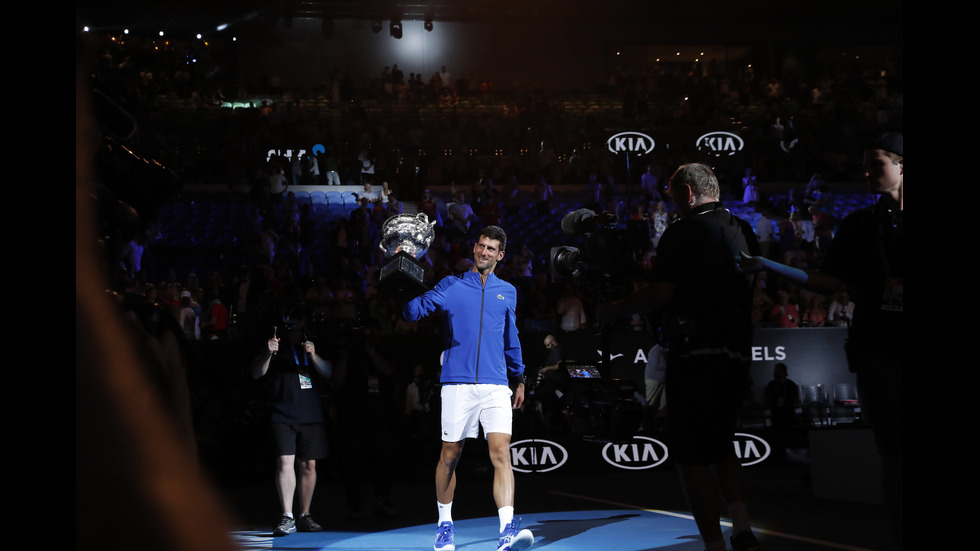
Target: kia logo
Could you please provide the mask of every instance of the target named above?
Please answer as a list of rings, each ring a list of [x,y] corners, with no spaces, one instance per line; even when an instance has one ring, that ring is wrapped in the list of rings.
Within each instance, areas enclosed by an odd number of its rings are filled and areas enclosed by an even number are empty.
[[[617,154],[620,152],[649,153],[654,149],[655,143],[652,138],[644,134],[637,132],[624,132],[611,136],[607,141],[607,147],[612,153]]]
[[[765,440],[757,436],[743,433],[735,433],[733,443],[736,455],[741,462],[742,466],[748,466],[760,463],[769,457],[770,453],[770,446]]]
[[[568,460],[568,452],[560,445],[552,441],[537,439],[529,439],[511,443],[511,461],[513,470],[521,473],[546,472],[556,470]]]
[[[667,460],[668,454],[666,445],[655,439],[642,436],[634,436],[631,442],[621,443],[609,443],[604,446],[601,453],[604,460],[611,465],[622,469],[635,470],[649,469],[661,465]]]
[[[696,146],[699,152],[717,157],[734,155],[737,152],[742,150],[744,146],[744,142],[740,136],[729,132],[719,132],[706,133],[697,139]]]

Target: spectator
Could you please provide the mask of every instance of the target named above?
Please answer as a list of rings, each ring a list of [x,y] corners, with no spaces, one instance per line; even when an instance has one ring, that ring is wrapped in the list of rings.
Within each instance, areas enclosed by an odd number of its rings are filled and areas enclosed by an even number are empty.
[[[577,331],[586,327],[587,323],[587,318],[584,306],[582,301],[578,296],[573,282],[565,282],[562,287],[562,293],[556,305],[556,310],[560,318],[559,325],[562,331],[569,332]]]

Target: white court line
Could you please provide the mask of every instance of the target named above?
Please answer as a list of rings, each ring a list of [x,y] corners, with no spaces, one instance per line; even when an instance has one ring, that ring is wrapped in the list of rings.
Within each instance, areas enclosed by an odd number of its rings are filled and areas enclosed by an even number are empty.
[[[850,545],[842,544],[779,532],[765,529],[753,528],[754,532],[761,534],[799,541],[847,551],[873,551],[868,549]],[[624,508],[645,511],[694,521],[693,516],[664,510],[652,509],[607,500],[573,494],[557,491],[551,491],[550,493],[567,497],[611,505]],[[732,526],[731,522],[722,521],[721,524],[728,527]]]
[[[268,530],[259,531],[255,530],[241,530],[232,532],[232,541],[236,544],[236,548],[242,551],[252,551],[269,550],[273,549],[273,538]]]

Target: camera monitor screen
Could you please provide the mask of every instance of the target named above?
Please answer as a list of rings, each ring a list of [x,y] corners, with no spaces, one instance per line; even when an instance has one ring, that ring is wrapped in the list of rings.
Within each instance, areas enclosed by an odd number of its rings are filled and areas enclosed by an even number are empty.
[[[568,363],[564,363],[564,366],[572,378],[585,378],[600,379],[601,375],[598,369],[598,366],[594,364]]]

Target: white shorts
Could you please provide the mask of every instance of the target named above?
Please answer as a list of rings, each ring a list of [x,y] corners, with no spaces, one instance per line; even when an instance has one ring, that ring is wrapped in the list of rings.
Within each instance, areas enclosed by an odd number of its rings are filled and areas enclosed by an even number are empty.
[[[478,438],[480,424],[486,436],[490,432],[512,434],[512,392],[508,386],[491,384],[449,384],[443,386],[441,391],[442,409],[441,419],[442,427],[442,440],[448,442],[458,442],[468,438]]]

